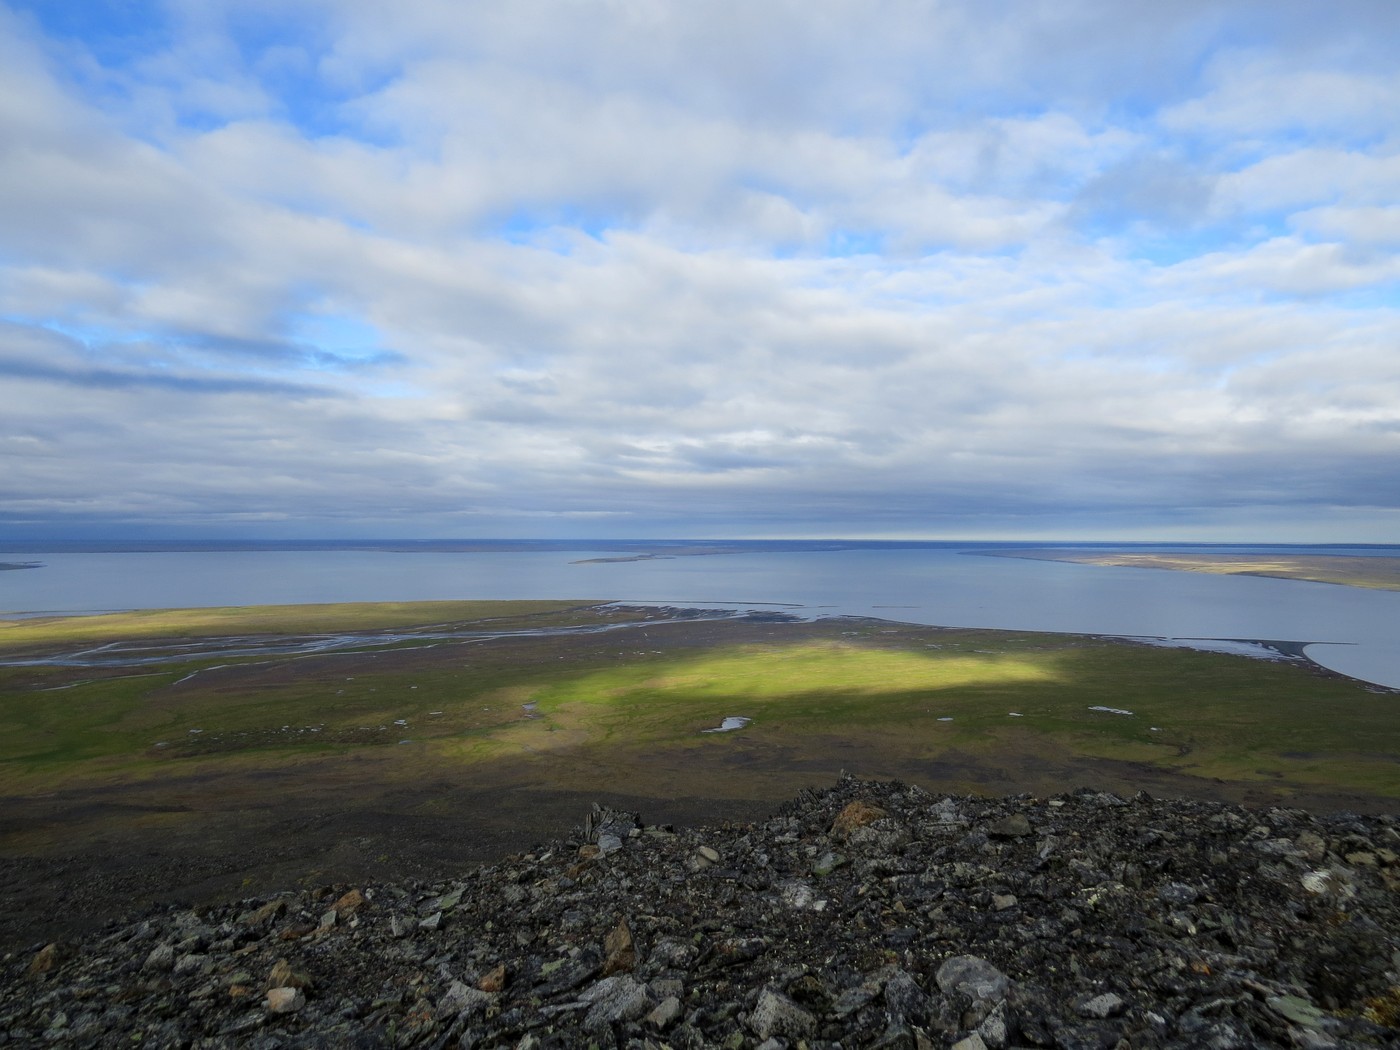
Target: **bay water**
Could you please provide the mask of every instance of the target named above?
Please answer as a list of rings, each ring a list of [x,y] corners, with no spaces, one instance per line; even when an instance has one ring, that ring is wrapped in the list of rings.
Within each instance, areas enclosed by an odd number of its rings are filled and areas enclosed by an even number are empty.
[[[785,550],[620,560],[615,550],[462,551],[369,549],[0,552],[0,562],[39,562],[41,567],[0,572],[0,616],[98,612],[131,609],[337,602],[472,599],[589,599],[727,608],[755,606],[810,616],[852,615],[934,625],[1188,639],[1252,639],[1308,643],[1307,656],[1325,666],[1368,682],[1400,688],[1400,593],[1309,582],[981,556],[976,550],[949,545],[915,549],[873,545],[849,549]],[[1301,553],[1400,554],[1400,549],[1308,549]]]

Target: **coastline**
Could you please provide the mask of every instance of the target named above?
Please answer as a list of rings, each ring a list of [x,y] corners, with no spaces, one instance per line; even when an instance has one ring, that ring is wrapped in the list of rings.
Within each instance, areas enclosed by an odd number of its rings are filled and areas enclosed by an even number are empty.
[[[1219,575],[1250,576],[1337,585],[1387,591],[1400,591],[1400,557],[1281,554],[1262,555],[1201,553],[1186,554],[1139,552],[1071,551],[1048,548],[1007,550],[972,550],[964,552],[980,556],[1056,562],[1105,567],[1156,569]]]

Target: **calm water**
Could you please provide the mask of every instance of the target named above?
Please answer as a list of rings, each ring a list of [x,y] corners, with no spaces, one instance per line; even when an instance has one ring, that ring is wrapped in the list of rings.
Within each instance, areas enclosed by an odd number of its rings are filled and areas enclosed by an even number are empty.
[[[860,549],[839,551],[724,554],[629,562],[575,564],[581,558],[617,556],[615,552],[563,551],[463,553],[356,550],[0,554],[0,561],[40,561],[43,568],[0,572],[0,611],[11,613],[89,612],[120,609],[318,602],[451,599],[572,598],[715,605],[761,603],[791,606],[806,615],[852,614],[939,625],[1188,638],[1266,639],[1313,642],[1307,654],[1327,667],[1376,683],[1400,687],[1400,593],[1284,580],[1089,566],[962,554],[958,549]],[[1370,550],[1358,554],[1400,554],[1400,550]]]

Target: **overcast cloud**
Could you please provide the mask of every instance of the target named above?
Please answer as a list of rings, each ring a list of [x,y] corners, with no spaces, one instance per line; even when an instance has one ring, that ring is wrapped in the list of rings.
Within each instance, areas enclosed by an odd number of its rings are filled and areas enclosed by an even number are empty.
[[[1395,542],[1400,525],[1400,9],[1394,1],[818,0],[760,2],[361,0],[0,0],[0,537],[73,532],[230,536],[725,536],[1026,537]]]

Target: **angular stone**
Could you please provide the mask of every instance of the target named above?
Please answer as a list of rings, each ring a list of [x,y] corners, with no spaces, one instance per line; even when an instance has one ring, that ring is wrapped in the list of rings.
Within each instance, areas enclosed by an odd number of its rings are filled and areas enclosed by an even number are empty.
[[[817,1022],[813,1015],[786,997],[770,989],[766,989],[761,993],[748,1021],[749,1028],[763,1041],[777,1035],[794,1040],[808,1038],[816,1032]]]
[[[1294,846],[1311,862],[1316,863],[1325,857],[1327,848],[1326,841],[1316,832],[1309,830],[1304,830],[1294,840]]]
[[[213,962],[208,955],[200,953],[190,953],[178,957],[173,968],[173,973],[177,976],[183,976],[191,974],[207,974],[213,969]]]
[[[142,970],[149,972],[169,972],[173,969],[175,961],[175,949],[173,944],[161,944],[152,949],[143,962]]]
[[[901,969],[896,971],[885,983],[884,994],[886,1008],[892,1017],[912,1026],[922,1024],[926,1018],[929,1010],[929,999],[910,974]]]
[[[1092,997],[1079,1004],[1077,1008],[1079,1015],[1086,1018],[1105,1019],[1116,1016],[1126,1010],[1126,1002],[1116,993],[1109,992],[1100,994]]]
[[[27,973],[31,975],[37,975],[49,973],[61,962],[62,951],[56,943],[49,943],[37,952],[30,962]]]
[[[595,949],[585,949],[576,957],[559,961],[552,971],[541,970],[541,976],[548,978],[536,989],[541,996],[548,997],[578,986],[599,972],[604,961]]]
[[[437,1005],[436,1015],[438,1019],[463,1016],[472,1017],[483,1014],[494,1000],[493,996],[470,986],[459,980],[453,980]]]
[[[679,1019],[683,1012],[680,1000],[675,996],[667,996],[646,1016],[645,1023],[658,1030],[663,1031]]]
[[[604,941],[606,955],[602,971],[604,976],[632,970],[636,964],[636,952],[633,938],[625,916],[613,930],[609,932]]]
[[[616,1022],[635,1020],[649,1013],[654,1007],[645,986],[629,975],[621,974],[605,978],[579,995],[579,1001],[592,1004],[584,1020],[584,1027],[588,1029],[604,1028]]]
[[[983,1040],[989,1050],[1004,1050],[1008,1045],[1011,1033],[1007,1015],[1006,1003],[1002,1000],[977,1027],[976,1032]]]
[[[1186,905],[1194,903],[1199,897],[1198,891],[1189,885],[1177,882],[1166,884],[1159,888],[1157,895],[1159,900],[1172,905]]]
[[[286,987],[304,989],[312,987],[314,983],[313,979],[304,972],[294,969],[287,958],[280,958],[273,966],[265,983],[265,988]]]
[[[992,965],[979,957],[971,956],[956,956],[945,961],[936,972],[936,980],[940,990],[946,993],[958,992],[978,1001],[994,1001],[1003,997],[1010,986],[1010,980]]]
[[[911,834],[905,826],[897,821],[887,818],[868,823],[853,830],[847,835],[847,843],[854,850],[860,850],[870,854],[895,852],[911,840]]]
[[[241,916],[239,921],[247,925],[262,925],[284,914],[286,910],[286,902],[280,899],[268,902],[256,909]]]
[[[873,1000],[879,994],[879,986],[869,981],[860,985],[848,988],[842,991],[837,998],[832,1008],[837,1017],[844,1017],[855,1012]]]
[[[1315,1028],[1322,1025],[1327,1015],[1307,1000],[1297,996],[1287,995],[1271,997],[1266,1000],[1266,1004],[1274,1013],[1288,1021],[1309,1028]]]
[[[441,927],[443,919],[443,912],[437,911],[427,917],[419,921],[418,926],[422,930],[435,931]]]
[[[288,987],[278,987],[267,990],[265,1004],[267,1012],[275,1014],[285,1014],[298,1012],[305,1004],[305,996],[301,989]]]
[[[351,889],[343,895],[332,905],[332,909],[338,916],[343,918],[353,914],[366,903],[366,899],[359,889]]]

